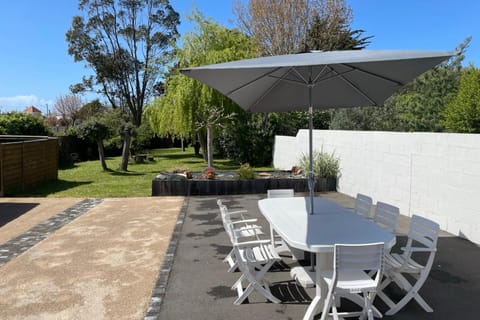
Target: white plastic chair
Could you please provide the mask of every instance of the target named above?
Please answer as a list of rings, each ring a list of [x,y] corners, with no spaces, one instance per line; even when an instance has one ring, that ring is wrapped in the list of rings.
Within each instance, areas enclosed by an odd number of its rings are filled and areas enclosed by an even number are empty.
[[[242,242],[240,238],[235,235],[233,224],[227,222],[227,226],[232,230],[229,233],[232,242],[234,255],[239,269],[242,273],[241,277],[236,281],[232,287],[233,290],[237,290],[238,297],[234,302],[235,305],[239,305],[255,290],[273,303],[280,303],[280,300],[273,295],[270,290],[268,281],[264,278],[265,274],[275,262],[280,260],[280,258],[274,249],[269,239],[262,240],[244,241]],[[248,283],[245,290],[243,284],[244,282]]]
[[[398,207],[382,202],[378,201],[376,205],[373,221],[381,227],[394,234],[397,226],[400,213]]]
[[[363,194],[357,193],[355,204],[354,212],[357,214],[362,216],[368,219],[371,219],[372,198],[368,196]]]
[[[292,253],[292,252],[285,242],[280,236],[275,234],[274,228],[270,225],[270,231],[271,241],[274,246],[277,253],[287,252],[292,254],[294,260],[298,258]],[[294,189],[271,189],[267,191],[267,198],[285,198],[294,197]]]
[[[228,207],[223,204],[221,200],[218,200],[217,203],[219,207],[224,228],[228,235],[230,239],[234,236],[238,238],[248,238],[257,237],[254,239],[258,239],[258,235],[264,234],[263,233],[261,226],[252,223],[257,221],[257,219],[247,219],[242,215],[247,212],[245,210],[233,211],[229,211]],[[238,265],[236,260],[234,256],[234,252],[233,247],[228,255],[222,260],[229,265],[228,272],[233,272],[237,269]],[[232,231],[235,235],[229,235]],[[234,221],[231,217],[236,218]],[[228,227],[232,224],[232,228]]]
[[[373,243],[369,244],[359,244],[355,245],[343,244],[335,244],[333,270],[320,273],[328,286],[328,292],[320,320],[326,319],[328,315],[333,315],[334,319],[340,319],[337,317],[360,317],[362,320],[366,315],[369,320],[374,318],[374,313],[372,303],[375,297],[376,291],[382,277],[382,273],[384,262],[384,243]],[[336,302],[342,297],[348,298],[351,294],[362,294],[364,302],[362,310],[354,312],[338,312]],[[371,276],[365,272],[370,270]],[[329,313],[331,308],[333,313]]]
[[[386,255],[385,278],[381,284],[378,295],[390,308],[385,315],[393,315],[403,308],[411,299],[415,299],[426,312],[433,312],[433,310],[420,295],[419,291],[427,279],[434,261],[439,231],[439,225],[432,221],[422,217],[414,215],[411,219],[407,242],[406,246],[401,248],[404,253],[398,254],[393,253]],[[396,303],[391,300],[382,290],[386,288],[392,281],[407,293],[401,300]],[[428,257],[425,264],[419,263],[413,256],[418,253],[427,253]],[[408,274],[417,281],[412,285],[403,274]]]

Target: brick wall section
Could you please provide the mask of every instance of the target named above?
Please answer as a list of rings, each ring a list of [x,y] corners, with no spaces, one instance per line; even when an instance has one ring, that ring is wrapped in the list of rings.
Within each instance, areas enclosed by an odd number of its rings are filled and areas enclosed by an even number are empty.
[[[6,195],[18,190],[24,190],[45,181],[58,179],[58,143],[56,138],[47,138],[43,139],[0,143],[0,196]]]
[[[403,214],[409,216],[415,214],[423,216],[438,222],[442,229],[480,244],[480,207],[477,200],[480,187],[480,135],[471,134],[380,132],[314,130],[314,149],[334,152],[340,158],[341,176],[339,180],[338,191],[354,197],[358,192],[367,194],[373,197],[374,201],[383,201],[398,206]],[[294,165],[301,154],[308,152],[308,130],[300,130],[296,137],[275,137],[274,166],[280,169],[289,169]]]

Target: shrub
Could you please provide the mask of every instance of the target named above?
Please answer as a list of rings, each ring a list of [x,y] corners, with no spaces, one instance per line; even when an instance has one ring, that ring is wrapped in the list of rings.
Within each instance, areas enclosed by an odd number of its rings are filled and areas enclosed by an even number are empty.
[[[339,173],[339,158],[334,155],[334,153],[330,154],[322,151],[314,151],[313,156],[313,171],[315,176],[323,178],[330,177],[338,177]],[[309,169],[309,155],[303,154],[299,160],[297,166],[300,167],[304,175],[308,175]]]
[[[239,170],[238,173],[238,179],[241,180],[247,180],[254,179],[255,177],[253,168],[251,168],[249,163],[245,163],[241,165]]]

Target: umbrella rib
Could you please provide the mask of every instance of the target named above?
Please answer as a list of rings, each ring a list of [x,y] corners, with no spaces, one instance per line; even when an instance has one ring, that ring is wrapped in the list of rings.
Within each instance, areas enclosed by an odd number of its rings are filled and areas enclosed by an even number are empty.
[[[337,71],[330,67],[329,67],[332,72],[334,73],[343,80],[349,85],[362,96],[375,106],[379,105],[378,104],[364,92],[360,89],[353,83],[349,80],[343,76],[344,75],[337,72]]]
[[[273,73],[282,68],[280,67],[278,67],[265,73],[246,83],[226,93],[227,96],[229,96],[235,92],[242,89],[247,86],[266,76],[270,76]]]
[[[280,81],[288,81],[296,83],[297,84],[302,82],[296,82],[293,80],[285,79],[286,75],[293,69],[295,68],[291,67],[280,77],[274,76],[273,76],[266,74],[267,75],[270,77],[275,78],[276,80],[257,100],[253,103],[249,109],[251,110],[254,107],[276,86]],[[270,73],[270,74],[280,69],[281,68],[277,68],[277,69],[271,72]]]
[[[401,86],[405,85],[405,83],[380,75],[351,65],[347,64],[342,64],[344,65],[360,72],[365,73],[374,77],[379,78],[386,81],[391,82],[397,85]]]

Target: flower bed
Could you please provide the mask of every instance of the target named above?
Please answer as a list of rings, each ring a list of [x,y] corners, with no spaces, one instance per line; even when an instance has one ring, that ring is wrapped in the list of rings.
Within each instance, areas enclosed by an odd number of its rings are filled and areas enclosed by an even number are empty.
[[[192,174],[192,179],[188,179],[184,176],[179,174],[161,174],[152,180],[152,196],[177,196],[200,195],[225,195],[244,194],[267,193],[267,189],[283,189],[290,188],[295,190],[295,192],[308,192],[308,183],[306,178],[301,176],[292,174],[290,171],[275,171],[271,172],[257,173],[254,179],[242,180],[237,179],[236,173],[230,172],[216,172],[215,179],[204,179],[201,172]],[[315,192],[328,191],[336,191],[336,178],[318,178],[315,187]]]

